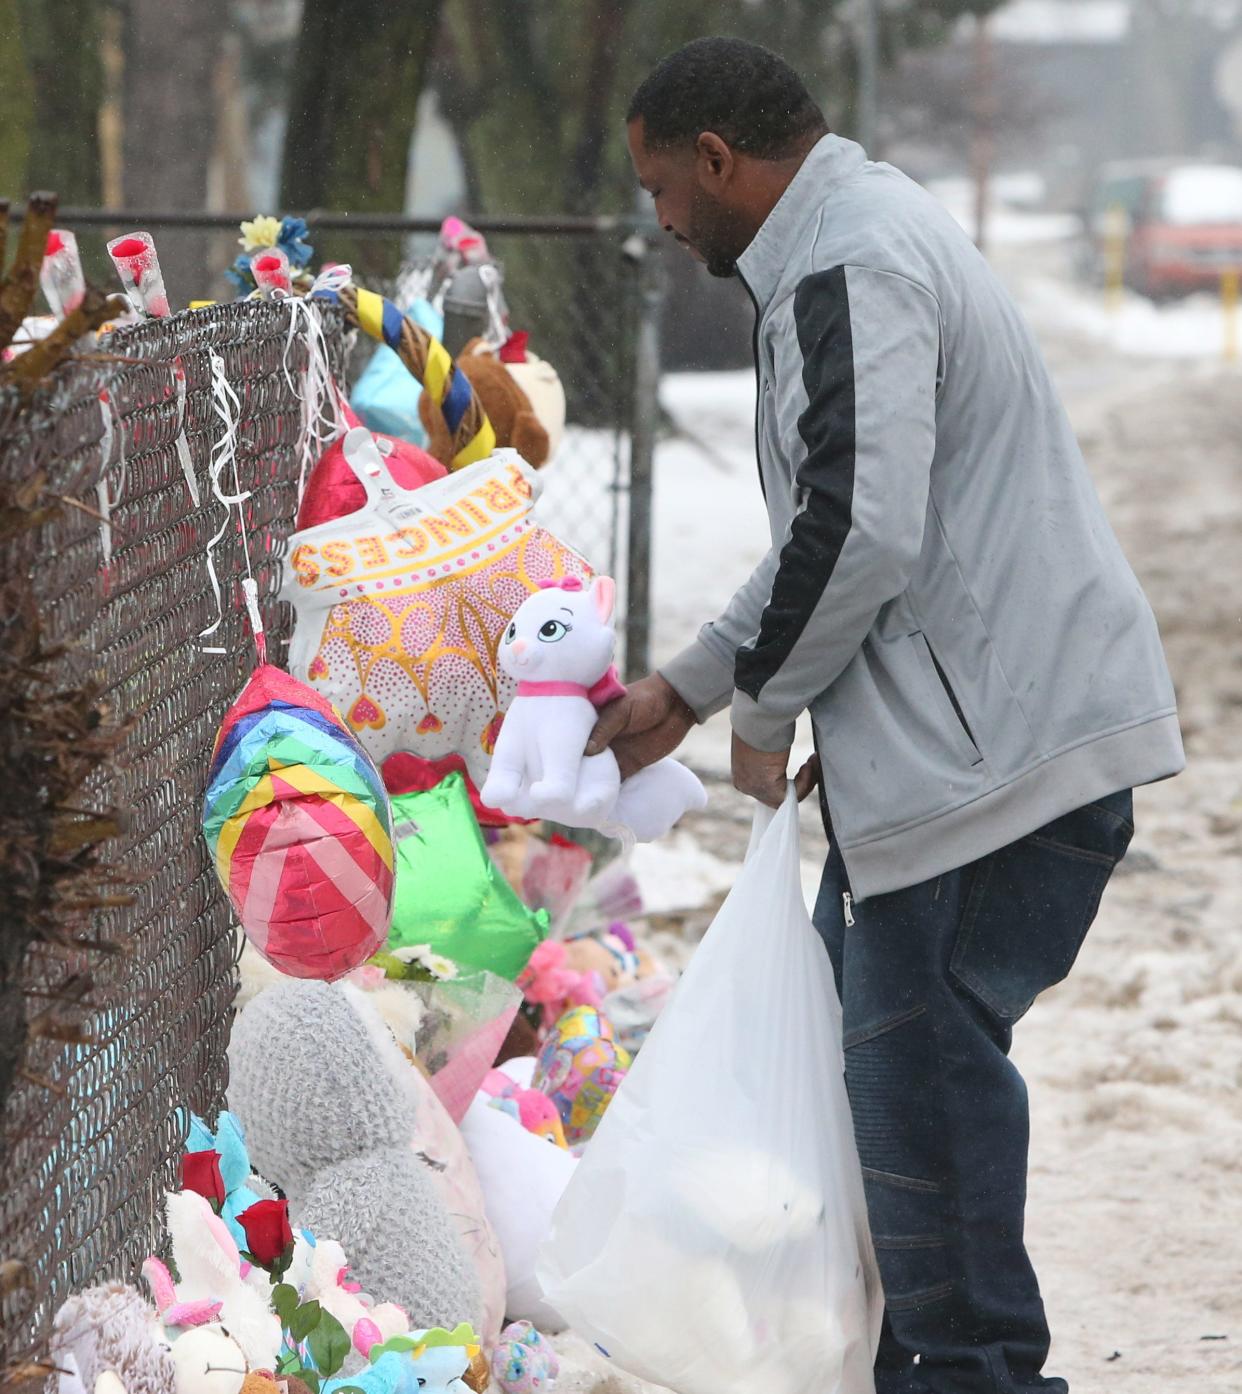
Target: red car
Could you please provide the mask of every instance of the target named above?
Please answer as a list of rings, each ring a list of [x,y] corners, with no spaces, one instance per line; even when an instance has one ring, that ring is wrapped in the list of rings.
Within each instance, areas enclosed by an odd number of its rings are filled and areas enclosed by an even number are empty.
[[[1124,211],[1126,234],[1124,280],[1141,294],[1156,298],[1219,287],[1222,273],[1232,268],[1242,273],[1242,168],[1224,165],[1162,162],[1106,166],[1096,190],[1090,220],[1095,266],[1100,274],[1107,267],[1118,208]]]

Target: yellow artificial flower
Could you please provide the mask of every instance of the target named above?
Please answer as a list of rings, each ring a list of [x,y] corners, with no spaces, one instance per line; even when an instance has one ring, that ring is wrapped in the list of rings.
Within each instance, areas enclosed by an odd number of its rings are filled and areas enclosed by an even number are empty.
[[[242,235],[238,240],[244,251],[248,252],[275,245],[281,229],[281,220],[271,216],[258,216],[252,220],[241,222],[240,227]]]

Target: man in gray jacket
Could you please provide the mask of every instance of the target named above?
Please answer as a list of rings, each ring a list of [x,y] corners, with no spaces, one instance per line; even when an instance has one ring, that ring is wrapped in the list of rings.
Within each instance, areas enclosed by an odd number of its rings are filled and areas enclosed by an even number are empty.
[[[1065,414],[1028,328],[981,256],[947,213],[916,184],[829,131],[797,75],[777,56],[738,40],[701,39],[665,58],[635,93],[627,122],[631,157],[664,228],[719,276],[739,275],[755,303],[756,446],[773,547],[753,575],[691,646],[602,714],[592,748],[611,743],[627,773],[673,750],[692,724],[730,707],[736,787],[772,805],[783,797],[796,718],[810,711],[818,757],[795,776],[800,795],[819,781],[831,845],[814,919],[832,958],[843,1003],[847,1080],[887,1309],[877,1364],[877,1394],[1000,1394],[1068,1388],[1041,1373],[1050,1344],[1043,1306],[1023,1241],[1028,1121],[1025,1085],[1007,1057],[1012,1027],[1036,996],[1068,973],[1132,830],[1131,787],[1173,775],[1184,765],[1172,687],[1151,610],[1106,521]]]

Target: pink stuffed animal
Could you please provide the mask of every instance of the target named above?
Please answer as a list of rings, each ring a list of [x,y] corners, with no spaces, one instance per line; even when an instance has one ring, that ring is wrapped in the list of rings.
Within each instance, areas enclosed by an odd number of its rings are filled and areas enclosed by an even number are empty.
[[[545,583],[519,606],[500,644],[499,665],[519,683],[517,692],[499,732],[490,772],[480,795],[486,804],[516,817],[545,818],[572,826],[596,828],[612,835],[650,841],[667,833],[687,810],[706,806],[706,794],[695,774],[673,759],[662,759],[622,783],[616,758],[610,749],[592,757],[583,754],[600,707],[624,693],[611,664],[616,642],[612,620],[616,591],[613,579],[598,576],[586,590],[580,578],[570,576],[557,583]]]
[[[522,1088],[500,1069],[492,1069],[485,1077],[480,1089],[490,1098],[493,1105],[515,1117],[527,1131],[550,1142],[564,1150],[568,1148],[559,1111],[551,1098],[537,1090]]]
[[[599,1007],[605,987],[594,973],[577,971],[567,966],[568,951],[565,944],[556,940],[544,940],[535,950],[516,982],[527,1001],[543,1006],[543,1026],[552,1027],[568,1007],[581,1005]]]

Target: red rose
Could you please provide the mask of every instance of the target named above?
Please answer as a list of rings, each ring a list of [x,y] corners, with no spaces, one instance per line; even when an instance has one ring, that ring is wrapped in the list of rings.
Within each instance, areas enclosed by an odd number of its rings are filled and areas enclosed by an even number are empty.
[[[248,1251],[256,1263],[266,1268],[275,1264],[294,1241],[288,1215],[288,1202],[283,1200],[262,1200],[241,1212],[238,1218],[246,1237]]]
[[[217,1209],[222,1206],[226,1198],[226,1190],[220,1168],[220,1154],[214,1150],[204,1150],[184,1154],[181,1161],[181,1181],[183,1190],[195,1192],[206,1198]]]

